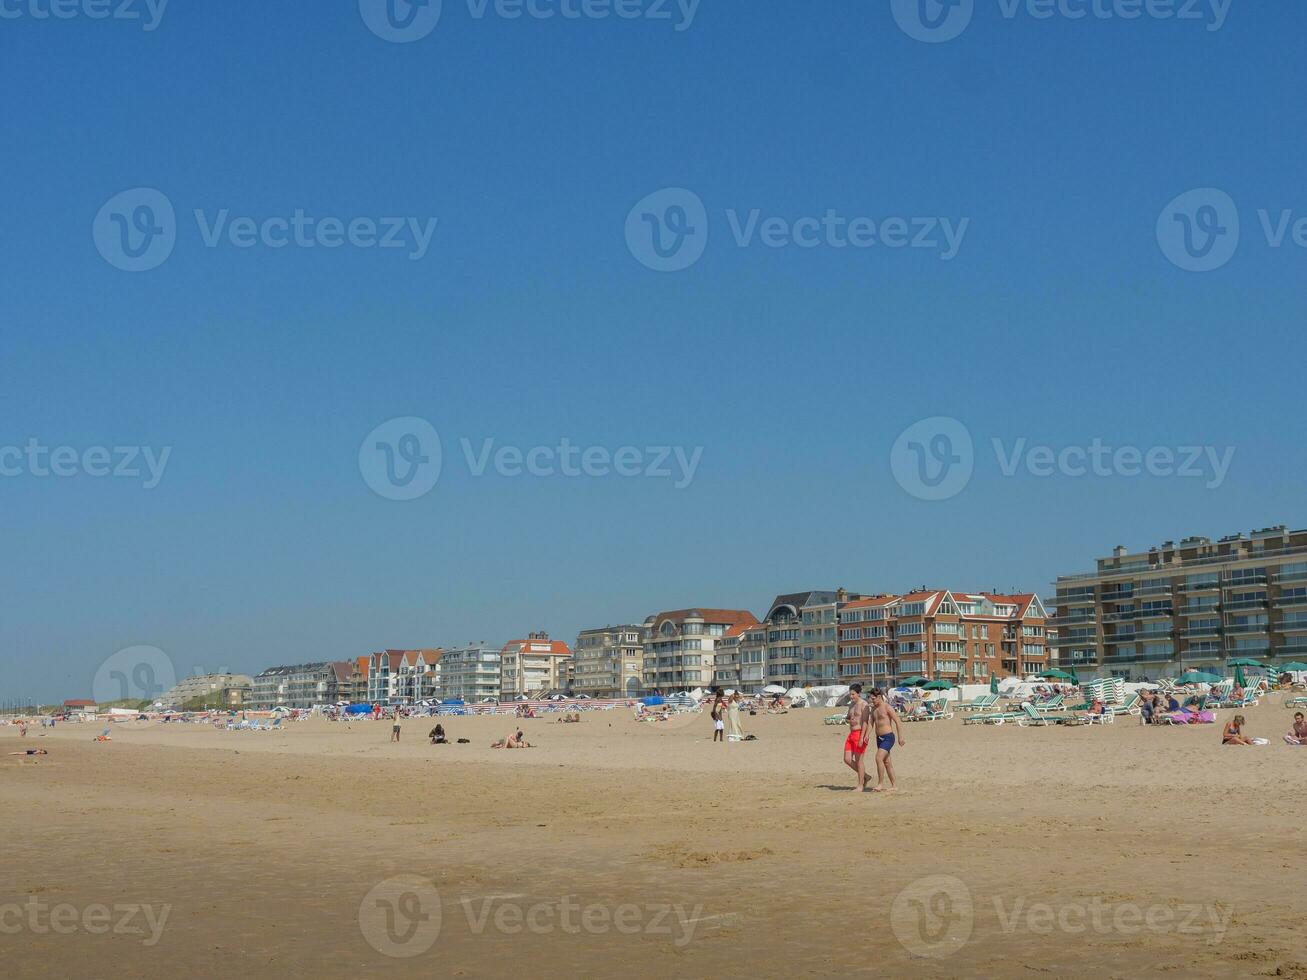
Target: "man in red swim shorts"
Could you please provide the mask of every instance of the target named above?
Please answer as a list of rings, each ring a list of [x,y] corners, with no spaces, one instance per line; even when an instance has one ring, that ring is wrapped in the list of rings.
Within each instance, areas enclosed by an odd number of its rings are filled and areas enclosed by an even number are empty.
[[[850,732],[844,743],[844,763],[856,772],[858,778],[857,791],[864,792],[867,778],[865,768],[865,753],[868,746],[870,734],[870,706],[861,696],[862,685],[856,683],[850,686],[850,702],[847,715]]]

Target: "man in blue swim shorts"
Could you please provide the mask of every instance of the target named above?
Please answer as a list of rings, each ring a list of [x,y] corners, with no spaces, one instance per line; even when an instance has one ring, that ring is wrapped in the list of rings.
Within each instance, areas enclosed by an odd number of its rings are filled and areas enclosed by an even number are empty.
[[[900,717],[886,698],[883,691],[879,687],[871,689],[871,720],[874,727],[876,743],[876,764],[878,781],[872,792],[891,792],[897,790],[893,766],[890,760],[890,754],[896,743],[906,745],[901,733]],[[889,784],[887,789],[883,784],[887,777]]]

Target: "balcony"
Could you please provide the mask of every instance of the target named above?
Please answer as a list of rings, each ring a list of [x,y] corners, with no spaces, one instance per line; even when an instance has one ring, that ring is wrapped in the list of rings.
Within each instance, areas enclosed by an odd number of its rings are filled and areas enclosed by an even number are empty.
[[[1225,626],[1225,631],[1227,635],[1240,634],[1246,634],[1267,633],[1269,629],[1269,624],[1261,623],[1263,624],[1230,624]]]
[[[1296,657],[1307,654],[1307,641],[1297,640],[1280,646],[1275,651],[1275,656],[1288,657]]]
[[[1172,594],[1174,587],[1170,584],[1158,586],[1147,586],[1136,590],[1136,594],[1142,596],[1154,596],[1163,595],[1168,596]]]
[[[1307,582],[1307,571],[1301,571],[1297,572],[1281,572],[1277,573],[1273,576],[1273,580],[1277,583]]]
[[[1097,645],[1100,641],[1100,635],[1096,633],[1092,634],[1077,636],[1058,636],[1050,639],[1052,647],[1064,647],[1084,645]]]
[[[1219,592],[1222,587],[1222,583],[1218,582],[1204,582],[1200,583],[1184,583],[1178,584],[1175,588],[1176,592],[1190,593],[1188,594],[1203,592]]]
[[[1180,635],[1185,638],[1212,637],[1216,637],[1220,635],[1221,631],[1221,626],[1209,626],[1205,627],[1188,628],[1181,631]]]
[[[1291,595],[1276,597],[1273,601],[1274,605],[1278,608],[1307,607],[1307,595]]]
[[[1148,619],[1171,618],[1174,614],[1174,609],[1171,607],[1164,607],[1164,608],[1148,610],[1142,610],[1136,613],[1137,618],[1142,619]]]
[[[1124,634],[1122,635],[1110,636],[1104,637],[1103,641],[1105,645],[1132,644],[1136,642],[1138,638],[1136,634]]]
[[[1133,589],[1116,589],[1109,591],[1104,591],[1101,596],[1102,601],[1111,601],[1128,600],[1135,597],[1135,593]]]
[[[1180,615],[1188,616],[1218,613],[1222,605],[1218,602],[1207,605],[1188,605],[1181,608]]]
[[[1221,585],[1223,589],[1233,589],[1258,585],[1265,585],[1268,577],[1264,574],[1257,574],[1236,579],[1226,580],[1222,581]]]
[[[1274,629],[1278,632],[1284,633],[1297,632],[1307,632],[1307,620],[1291,620],[1275,624]]]
[[[1260,599],[1238,600],[1224,603],[1222,607],[1226,612],[1235,611],[1267,608],[1268,601],[1265,597]]]
[[[1261,641],[1253,641],[1237,647],[1227,645],[1226,653],[1231,655],[1240,656],[1246,656],[1252,654],[1266,655],[1270,650],[1270,643],[1268,639]]]
[[[1137,610],[1132,609],[1130,610],[1107,613],[1102,616],[1103,623],[1116,622],[1130,620],[1141,614]]]
[[[1135,635],[1136,638],[1141,640],[1154,639],[1163,639],[1171,637],[1175,632],[1173,628],[1168,627],[1161,629],[1153,629],[1145,631],[1138,631]]]

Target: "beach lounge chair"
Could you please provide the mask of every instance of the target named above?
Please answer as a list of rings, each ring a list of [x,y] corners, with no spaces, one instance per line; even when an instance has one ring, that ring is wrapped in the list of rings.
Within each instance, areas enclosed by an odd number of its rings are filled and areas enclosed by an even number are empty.
[[[1051,725],[1059,725],[1074,719],[1072,715],[1060,715],[1046,714],[1033,704],[1027,703],[1022,706],[1021,714],[1016,720],[1019,727],[1043,727]]]
[[[947,698],[937,700],[925,702],[920,706],[920,710],[913,709],[911,713],[902,714],[901,720],[907,722],[944,720],[952,718],[953,714],[948,708]]]
[[[984,725],[995,724],[1001,725],[1009,721],[1016,721],[1020,718],[1027,717],[1024,710],[981,713],[974,713],[966,716],[963,720],[964,725],[980,724]]]
[[[981,711],[988,709],[996,705],[998,700],[998,694],[988,693],[979,696],[970,701],[958,706],[959,710],[964,712]]]
[[[1286,698],[1284,702],[1284,707],[1298,709],[1307,708],[1307,697],[1299,696]]]
[[[1138,692],[1134,692],[1123,704],[1112,705],[1107,707],[1105,713],[1109,713],[1113,715],[1124,715],[1137,716],[1141,714],[1141,698]]]
[[[847,722],[847,715],[844,713],[837,713],[824,717],[824,724],[829,725],[841,725]]]
[[[1051,698],[1044,701],[1038,701],[1034,702],[1034,707],[1041,712],[1047,712],[1061,710],[1065,700],[1064,695],[1058,694]]]

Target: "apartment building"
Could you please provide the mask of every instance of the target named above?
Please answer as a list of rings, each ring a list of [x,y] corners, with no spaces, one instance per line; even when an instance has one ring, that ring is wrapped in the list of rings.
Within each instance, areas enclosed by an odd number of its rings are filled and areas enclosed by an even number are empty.
[[[1307,652],[1307,530],[1292,531],[1281,525],[1217,539],[1195,536],[1132,553],[1119,545],[1110,556],[1097,559],[1095,571],[1058,577],[1056,581],[1056,664],[1106,676],[1152,678],[1198,668],[1226,673],[1225,662],[1233,658],[1250,657],[1273,665],[1278,660],[1303,659]]]
[[[253,679],[246,675],[222,673],[194,676],[181,680],[159,699],[164,706],[180,707],[193,701],[202,700],[203,705],[222,708],[243,706],[252,694]]]
[[[849,601],[839,608],[839,676],[842,683],[862,682],[884,687],[917,675],[963,683],[985,683],[993,673],[1001,676],[1036,674],[1048,669],[1047,612],[1036,594],[963,593],[946,590],[921,590],[902,595],[886,595]]]
[[[443,653],[439,647],[413,650],[389,649],[371,654],[368,664],[366,700],[372,703],[386,705],[412,704],[437,697],[440,683],[440,663]]]
[[[550,639],[546,631],[537,631],[529,634],[526,639],[509,641],[501,650],[501,697],[505,699],[537,694],[562,688],[566,681],[566,666],[562,663],[571,657],[571,651],[565,642]]]
[[[642,657],[642,682],[645,690],[665,693],[713,686],[715,672],[715,645],[731,627],[756,625],[758,621],[752,613],[744,610],[694,608],[663,612],[647,618],[641,629]]]
[[[741,656],[740,645],[743,635],[751,627],[736,625],[727,628],[723,635],[715,640],[713,657],[714,669],[712,684],[725,690],[744,690],[741,680]],[[755,680],[761,682],[761,667]]]
[[[440,661],[440,698],[459,699],[472,703],[488,699],[499,700],[501,693],[501,646],[489,646],[483,642],[445,651]]]
[[[572,691],[600,698],[634,697],[640,693],[643,656],[640,626],[628,624],[583,630],[578,633],[572,656]]]
[[[316,705],[335,703],[340,695],[337,666],[334,662],[316,662],[303,664],[270,667],[253,679],[250,706],[256,709],[268,710],[280,706],[291,708],[311,708]],[[344,663],[347,671],[350,665]]]

